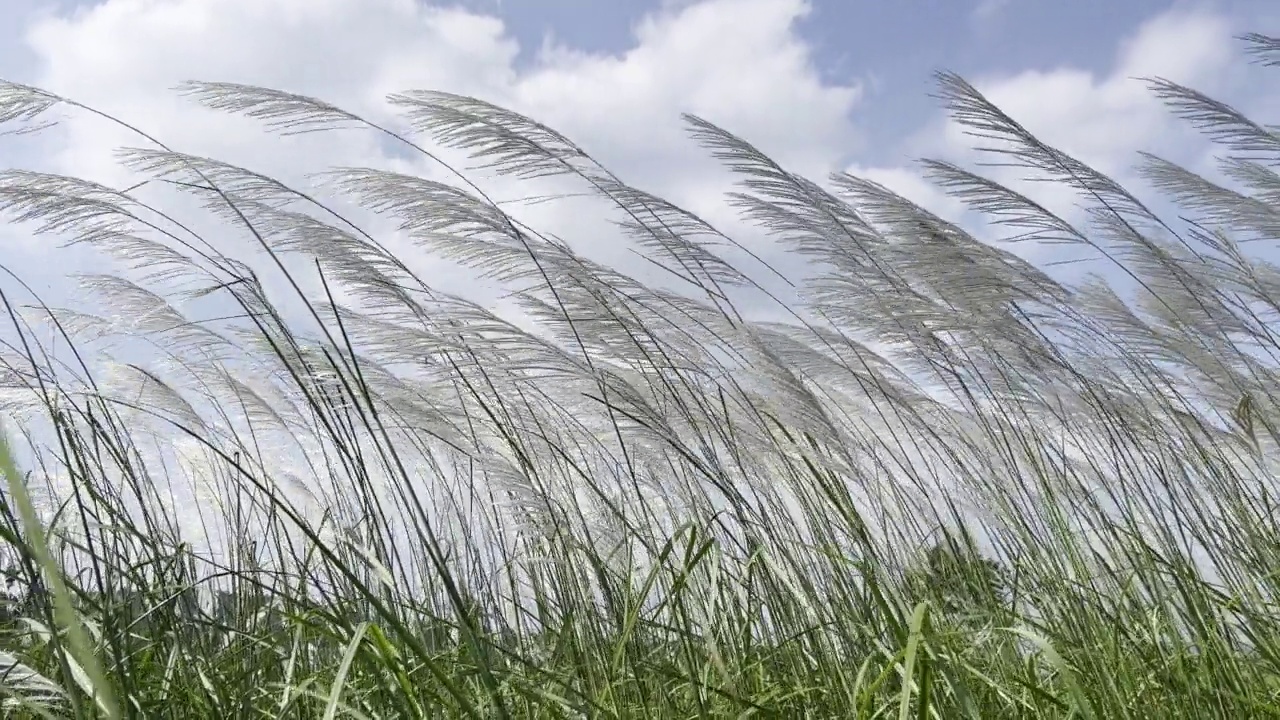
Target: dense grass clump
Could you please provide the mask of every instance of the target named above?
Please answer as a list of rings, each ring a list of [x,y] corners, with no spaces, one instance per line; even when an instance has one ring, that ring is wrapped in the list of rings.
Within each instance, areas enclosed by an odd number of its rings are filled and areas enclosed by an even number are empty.
[[[690,212],[627,184],[554,129],[474,98],[416,91],[389,98],[406,123],[377,125],[314,99],[239,84],[191,83],[184,92],[203,105],[260,119],[275,131],[373,132],[444,181],[368,168],[334,168],[305,191],[242,167],[185,154],[143,133],[120,157],[141,178],[126,191],[71,177],[16,170],[0,172],[0,210],[19,228],[69,239],[113,259],[121,272],[80,278],[97,305],[52,308],[11,277],[0,296],[10,327],[0,354],[7,431],[1,528],[19,595],[4,608],[0,682],[6,717],[293,718],[375,717],[1256,718],[1280,716],[1280,543],[1276,523],[1280,402],[1280,268],[1263,252],[1280,238],[1280,135],[1192,89],[1154,79],[1151,90],[1221,146],[1219,184],[1152,155],[1140,167],[1175,222],[1100,173],[1034,138],[958,76],[940,77],[943,101],[991,155],[1074,192],[1082,210],[1068,219],[962,166],[927,160],[927,176],[986,220],[980,233],[1015,243],[1057,243],[1106,274],[1069,282],[864,179],[837,174],[824,186],[783,169],[743,139],[692,116],[691,135],[742,180],[730,202],[768,238],[736,240]],[[514,179],[544,202],[592,197],[615,213],[615,236],[572,245],[537,230],[484,187]],[[31,130],[56,110],[124,124],[36,87],[0,83],[0,123]],[[509,292],[497,306],[441,291],[416,265],[429,256]],[[1246,37],[1262,62],[1280,64],[1280,40]],[[444,161],[451,153],[481,164],[462,174]]]

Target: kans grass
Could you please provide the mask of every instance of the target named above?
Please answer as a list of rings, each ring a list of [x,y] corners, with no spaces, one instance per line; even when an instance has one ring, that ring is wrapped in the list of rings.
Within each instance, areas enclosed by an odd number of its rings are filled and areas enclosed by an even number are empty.
[[[1280,406],[1280,267],[1267,258],[1280,234],[1280,135],[1190,88],[1151,79],[1151,91],[1219,145],[1222,185],[1152,155],[1139,161],[1161,213],[1105,176],[1033,137],[957,76],[940,76],[941,99],[992,160],[1068,189],[1081,210],[1069,220],[968,168],[929,160],[925,175],[985,220],[974,233],[1011,242],[1052,244],[1105,276],[1063,281],[869,181],[837,174],[824,186],[787,171],[731,132],[689,116],[691,136],[739,177],[729,202],[769,240],[741,244],[689,212],[623,182],[568,139],[530,119],[466,97],[417,91],[390,97],[407,130],[376,125],[317,100],[256,87],[193,82],[183,92],[205,106],[256,118],[278,133],[367,131],[439,171],[448,183],[360,167],[329,170],[308,190],[178,149],[70,99],[14,83],[0,85],[0,119],[8,130],[38,130],[57,114],[81,113],[133,133],[122,161],[142,178],[126,191],[69,177],[14,170],[0,173],[0,208],[18,231],[71,239],[128,269],[80,278],[100,303],[80,309],[48,307],[15,276],[5,281],[3,514],[12,585],[26,589],[7,607],[1,639],[5,717],[990,718],[1259,718],[1280,716],[1280,549],[1276,520]],[[629,275],[517,220],[481,188],[497,176],[595,198],[615,213],[614,236],[593,241],[632,248]],[[507,290],[505,314],[438,290],[412,259],[442,257]],[[1259,63],[1280,65],[1280,40],[1242,37]],[[203,218],[206,230],[145,199],[156,195]],[[428,148],[470,157],[469,170],[455,171]],[[768,254],[803,270],[770,271]]]

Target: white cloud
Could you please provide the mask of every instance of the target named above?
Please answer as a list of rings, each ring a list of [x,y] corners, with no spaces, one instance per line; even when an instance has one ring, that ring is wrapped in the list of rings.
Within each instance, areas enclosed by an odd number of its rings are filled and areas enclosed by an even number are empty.
[[[1110,71],[1102,75],[1069,66],[1047,71],[1035,70],[966,78],[993,103],[1040,139],[1128,185],[1137,185],[1133,171],[1139,150],[1171,155],[1176,160],[1202,164],[1207,144],[1184,123],[1176,119],[1150,90],[1142,78],[1161,77],[1211,93],[1238,88],[1242,63],[1233,35],[1235,30],[1226,16],[1204,10],[1179,8],[1151,18],[1120,45]],[[992,160],[972,150],[975,143],[986,142],[966,135],[963,127],[946,117],[927,124],[906,143],[911,156],[941,157],[967,164]],[[1028,171],[1004,168],[978,168],[984,174],[1027,193],[1054,210],[1072,217],[1077,200],[1071,191],[1057,184],[1025,182]],[[884,184],[946,217],[954,217],[956,206],[940,194],[929,191],[915,170],[883,168],[870,171],[883,177]]]
[[[1158,76],[1200,88],[1210,85],[1229,68],[1232,60],[1232,28],[1223,16],[1205,12],[1172,11],[1147,21],[1122,46],[1112,71],[1104,77],[1069,67],[1048,72],[1028,71],[1005,77],[978,78],[972,82],[984,95],[1034,134],[1104,171],[1118,170],[1131,162],[1133,151],[1152,148],[1175,132],[1179,126],[1139,78]],[[973,140],[961,135],[959,126],[949,123],[945,141],[957,147],[968,147]]]
[[[264,133],[259,124],[201,110],[172,91],[175,85],[186,80],[220,80],[257,84],[318,96],[360,113],[377,113],[384,93],[408,87],[387,87],[410,67],[413,79],[439,89],[485,92],[508,82],[516,48],[497,19],[423,6],[411,0],[356,2],[349,0],[107,0],[84,12],[35,24],[28,36],[43,66],[34,83],[126,119],[180,148],[234,161],[247,158],[297,171],[301,159],[283,142]],[[66,170],[111,174],[103,163],[122,134],[108,133],[102,123],[76,122],[60,140],[59,162]],[[326,155],[306,157],[305,163],[321,163],[366,150],[353,139],[328,136],[321,145],[330,149]]]
[[[784,160],[819,166],[857,137],[846,115],[859,96],[856,88],[824,86],[809,60],[807,47],[795,33],[793,23],[808,11],[803,0],[711,0],[648,17],[638,29],[637,45],[620,55],[585,54],[560,46],[545,47],[536,66],[519,73],[513,66],[518,48],[498,19],[459,10],[432,8],[411,0],[109,0],[84,13],[39,23],[29,36],[44,66],[35,83],[127,118],[186,149],[276,160],[278,139],[201,110],[169,91],[176,82],[195,78],[248,82],[315,95],[346,108],[377,115],[387,93],[422,87],[471,94],[527,113],[564,132],[625,174],[638,169],[670,181],[684,179],[687,161],[698,160],[682,133],[679,112],[695,112],[742,134]],[[97,123],[63,139],[62,164],[83,171],[86,157],[110,146]],[[310,157],[309,165],[329,159]]]
[[[242,164],[289,181],[336,164],[384,165],[405,162],[370,134],[344,133],[282,139],[251,120],[203,110],[171,89],[188,79],[239,81],[312,95],[377,120],[389,118],[385,95],[411,89],[437,89],[477,96],[530,115],[571,137],[624,179],[732,226],[734,218],[721,201],[727,178],[716,162],[686,137],[679,113],[694,112],[747,138],[794,169],[823,177],[834,159],[856,145],[858,135],[848,116],[860,95],[859,87],[832,86],[821,81],[794,23],[809,11],[806,0],[713,0],[665,5],[638,25],[634,46],[618,54],[591,54],[558,45],[544,45],[532,66],[516,68],[518,46],[498,18],[458,8],[434,7],[415,0],[107,0],[71,15],[46,16],[26,34],[40,66],[33,82],[138,125],[178,150]],[[132,178],[117,166],[111,152],[122,144],[139,146],[143,141],[101,120],[77,116],[47,138],[30,145],[29,160],[54,170],[123,185]],[[600,250],[607,227],[575,205],[546,205],[527,212],[537,227]],[[48,279],[54,272],[39,260],[45,253],[27,245],[35,260],[15,269]],[[521,195],[514,182],[489,178],[481,184],[501,196]],[[436,174],[424,161],[414,159],[409,172]]]
[[[602,152],[656,169],[689,152],[681,140],[678,112],[686,111],[701,115],[747,137],[785,163],[822,165],[855,136],[846,115],[858,97],[857,89],[823,86],[809,58],[809,49],[795,34],[793,25],[807,10],[806,4],[797,0],[713,0],[685,7],[675,13],[649,17],[638,27],[638,46],[617,58],[601,58],[557,48],[544,56],[546,64],[520,83],[516,93],[520,102],[572,136],[598,141]]]

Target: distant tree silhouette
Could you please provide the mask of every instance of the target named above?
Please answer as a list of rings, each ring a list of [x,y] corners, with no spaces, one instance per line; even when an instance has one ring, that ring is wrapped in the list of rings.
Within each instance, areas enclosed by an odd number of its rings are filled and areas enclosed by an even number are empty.
[[[943,537],[927,550],[921,563],[909,569],[906,576],[906,588],[913,601],[929,600],[942,612],[953,615],[976,614],[986,616],[1005,608],[1011,586],[1008,569],[997,561],[980,555],[967,533],[944,532]]]

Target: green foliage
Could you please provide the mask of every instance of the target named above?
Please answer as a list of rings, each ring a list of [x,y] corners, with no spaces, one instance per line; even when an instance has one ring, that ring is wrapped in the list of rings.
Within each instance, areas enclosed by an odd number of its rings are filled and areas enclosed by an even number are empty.
[[[987,613],[996,610],[1008,602],[1006,598],[1011,588],[1008,570],[995,560],[981,556],[970,545],[957,543],[955,539],[949,537],[930,547],[919,567],[911,568],[907,575],[907,586],[913,596],[930,601],[937,607],[948,613],[977,612]]]

